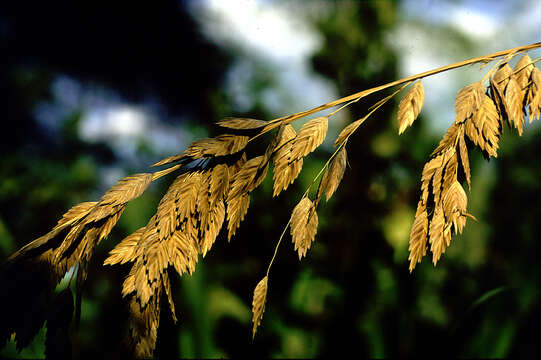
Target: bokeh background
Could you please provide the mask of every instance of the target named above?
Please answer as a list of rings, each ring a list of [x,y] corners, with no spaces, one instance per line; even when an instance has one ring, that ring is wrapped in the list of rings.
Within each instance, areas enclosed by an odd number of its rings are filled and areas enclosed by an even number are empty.
[[[4,261],[14,250],[48,231],[68,208],[79,202],[98,199],[109,187],[126,174],[148,171],[148,165],[168,155],[179,153],[194,139],[219,134],[215,122],[227,116],[269,119],[320,105],[331,100],[411,74],[467,58],[537,41],[541,4],[534,0],[500,1],[419,0],[389,1],[308,1],[224,0],[131,2],[98,0],[77,2],[59,1],[3,4],[0,9],[1,87],[2,129],[0,179],[0,260]],[[506,129],[498,159],[487,162],[476,151],[472,152],[472,190],[469,194],[469,210],[480,222],[469,221],[463,235],[456,237],[436,269],[428,257],[409,275],[407,253],[409,232],[419,194],[421,169],[428,156],[452,121],[454,96],[460,88],[484,76],[477,66],[425,79],[426,103],[420,119],[401,137],[396,136],[396,102],[382,108],[361,128],[348,144],[349,166],[336,196],[321,208],[318,236],[308,255],[300,263],[289,239],[281,246],[270,277],[266,312],[255,340],[251,341],[251,301],[254,287],[263,276],[275,244],[297,200],[332,152],[332,142],[342,127],[363,115],[385,93],[370,97],[344,111],[331,122],[327,142],[306,160],[301,176],[289,190],[273,200],[271,175],[254,194],[247,217],[229,245],[224,232],[193,275],[175,279],[173,284],[179,324],[173,324],[166,308],[162,313],[156,357],[231,357],[235,356],[302,357],[354,355],[374,357],[439,356],[480,357],[535,356],[539,349],[537,338],[541,321],[539,239],[541,163],[537,159],[541,144],[541,128],[534,122],[521,137]],[[128,267],[104,267],[100,265],[117,242],[147,221],[172,178],[168,176],[152,186],[142,197],[131,203],[107,241],[98,247],[84,292],[80,329],[71,333],[74,358],[116,357],[127,330],[127,313],[119,291]],[[44,328],[30,346],[18,354],[12,342],[0,350],[0,356],[32,358],[44,356]]]

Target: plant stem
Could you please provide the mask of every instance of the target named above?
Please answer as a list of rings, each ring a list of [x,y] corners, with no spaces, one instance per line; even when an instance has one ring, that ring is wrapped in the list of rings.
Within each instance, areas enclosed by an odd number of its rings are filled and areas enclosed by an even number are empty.
[[[443,72],[473,64],[483,62],[490,62],[500,57],[519,52],[536,49],[541,47],[541,42],[531,44],[517,47],[482,56],[472,58],[431,70],[407,77],[372,88],[361,91],[308,110],[283,117],[272,120],[259,134],[250,139],[250,141],[271,130],[282,124],[288,124],[298,119],[329,108],[354,100],[357,100],[372,94],[386,89],[395,86],[399,85]]]

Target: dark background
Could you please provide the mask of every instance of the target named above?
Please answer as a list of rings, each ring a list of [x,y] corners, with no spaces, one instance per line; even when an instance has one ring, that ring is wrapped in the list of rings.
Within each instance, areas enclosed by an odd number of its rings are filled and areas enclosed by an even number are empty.
[[[539,190],[539,129],[533,125],[522,138],[506,130],[498,159],[487,164],[475,150],[471,155],[473,179],[469,207],[480,223],[469,222],[463,235],[456,238],[436,269],[426,257],[412,275],[408,272],[407,241],[418,197],[422,166],[439,139],[429,134],[426,123],[433,119],[423,117],[401,137],[397,137],[393,114],[396,104],[390,104],[375,114],[348,143],[349,167],[335,197],[321,208],[318,235],[307,257],[299,262],[288,237],[282,245],[270,277],[266,312],[255,340],[251,341],[250,305],[253,289],[264,274],[275,244],[294,207],[309,182],[331,153],[328,147],[309,156],[299,179],[285,194],[273,200],[271,174],[254,194],[247,217],[229,245],[222,231],[210,254],[198,264],[195,274],[173,280],[179,323],[174,325],[164,308],[155,355],[173,357],[222,357],[255,355],[269,357],[363,356],[384,357],[434,355],[469,357],[535,356],[538,348],[535,339],[540,321],[538,247]],[[67,209],[78,202],[96,200],[107,187],[99,169],[121,166],[126,174],[143,171],[163,154],[142,142],[134,153],[146,162],[125,159],[106,141],[86,141],[78,129],[86,108],[73,107],[59,114],[53,129],[36,120],[41,105],[58,102],[51,89],[57,78],[66,77],[83,86],[110,89],[120,101],[131,104],[154,104],[164,124],[181,127],[196,134],[218,133],[213,123],[228,115],[271,119],[260,99],[265,88],[272,85],[272,75],[254,77],[253,107],[242,113],[235,112],[230,95],[224,89],[224,79],[232,63],[243,54],[206,40],[184,2],[55,1],[51,2],[17,2],[1,8],[0,21],[2,135],[0,177],[0,258],[4,259],[21,246],[47,232]],[[341,96],[397,79],[397,55],[383,39],[400,15],[396,1],[334,3],[314,24],[324,41],[310,61],[314,70],[335,82]],[[81,327],[71,332],[74,358],[115,356],[126,334],[127,312],[120,294],[121,283],[129,268],[101,266],[110,248],[149,219],[172,176],[153,185],[144,196],[130,204],[116,228],[96,252],[84,292]],[[20,355],[9,342],[0,354],[12,357],[44,356],[44,329]],[[360,118],[379,97],[372,97],[351,107],[348,121]],[[263,149],[263,144],[253,147],[254,154]]]

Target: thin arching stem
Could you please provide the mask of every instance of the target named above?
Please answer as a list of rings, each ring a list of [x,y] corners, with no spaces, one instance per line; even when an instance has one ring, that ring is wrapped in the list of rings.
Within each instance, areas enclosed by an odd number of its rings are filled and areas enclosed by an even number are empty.
[[[352,101],[357,101],[364,97],[372,94],[392,87],[454,69],[477,63],[487,63],[501,57],[520,52],[536,49],[541,47],[541,42],[531,44],[517,47],[482,56],[472,58],[407,77],[372,88],[361,91],[308,110],[283,117],[272,120],[262,131],[250,139],[251,141],[279,126],[282,124],[288,124],[296,120],[329,108],[343,104]]]

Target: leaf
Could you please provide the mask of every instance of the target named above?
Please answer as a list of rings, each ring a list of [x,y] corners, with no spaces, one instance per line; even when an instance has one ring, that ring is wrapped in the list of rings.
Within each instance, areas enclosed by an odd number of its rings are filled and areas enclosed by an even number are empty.
[[[253,299],[252,304],[252,311],[253,315],[252,319],[253,327],[253,338],[255,338],[256,331],[260,324],[264,313],[267,292],[268,280],[268,276],[265,276],[257,285],[254,291]]]
[[[306,255],[307,250],[310,248],[317,231],[318,219],[314,204],[312,202],[308,197],[304,197],[297,205],[294,209],[290,221],[290,230],[294,246],[294,250],[298,252],[299,260]]]
[[[424,88],[422,84],[421,80],[418,80],[413,86],[410,90],[401,101],[399,105],[398,112],[398,132],[400,136],[408,127],[412,125],[415,120],[418,116],[424,103],[425,95]]]

